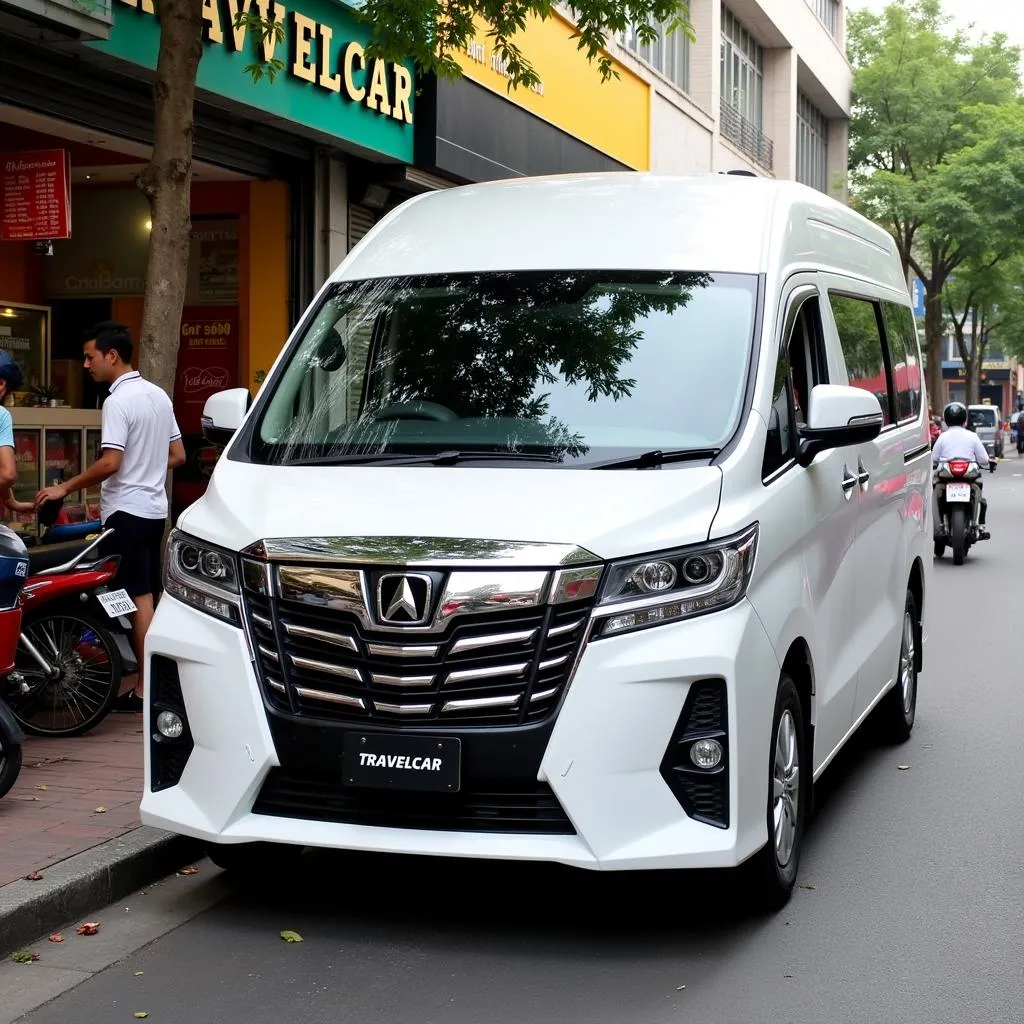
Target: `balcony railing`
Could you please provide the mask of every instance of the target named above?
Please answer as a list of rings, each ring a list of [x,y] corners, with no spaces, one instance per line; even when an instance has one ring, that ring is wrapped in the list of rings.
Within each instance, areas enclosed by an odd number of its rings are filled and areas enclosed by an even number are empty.
[[[773,142],[753,124],[741,115],[737,110],[726,103],[722,103],[720,111],[720,129],[723,136],[737,146],[743,152],[768,171],[773,171]]]

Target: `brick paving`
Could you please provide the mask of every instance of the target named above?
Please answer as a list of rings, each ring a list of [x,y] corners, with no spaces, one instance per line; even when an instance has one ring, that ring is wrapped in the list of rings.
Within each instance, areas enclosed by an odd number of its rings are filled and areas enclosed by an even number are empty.
[[[67,739],[25,737],[23,769],[12,790],[0,802],[0,885],[6,884],[139,827],[138,812],[143,776],[143,754],[142,717],[129,714],[110,714],[95,729],[83,736]]]

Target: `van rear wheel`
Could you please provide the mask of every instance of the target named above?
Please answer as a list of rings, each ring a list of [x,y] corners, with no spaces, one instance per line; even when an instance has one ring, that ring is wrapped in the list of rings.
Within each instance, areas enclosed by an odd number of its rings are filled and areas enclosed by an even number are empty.
[[[802,704],[794,682],[784,673],[780,679],[773,719],[768,767],[768,794],[766,812],[768,842],[746,865],[747,880],[753,902],[765,911],[778,910],[788,902],[796,881],[802,847],[811,769],[807,748]]]
[[[896,684],[881,701],[878,708],[878,722],[886,738],[895,743],[902,743],[909,739],[915,723],[918,691],[918,668],[919,628],[916,601],[913,594],[908,592],[905,606]]]

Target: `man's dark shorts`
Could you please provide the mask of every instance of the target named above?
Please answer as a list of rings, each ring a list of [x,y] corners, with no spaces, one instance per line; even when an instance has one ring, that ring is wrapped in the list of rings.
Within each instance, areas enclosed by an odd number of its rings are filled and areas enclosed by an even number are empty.
[[[130,597],[135,598],[147,594],[158,595],[162,585],[161,567],[162,557],[162,544],[167,520],[142,518],[122,511],[111,513],[103,523],[104,529],[111,529],[115,532],[103,542],[102,555],[120,555],[120,564],[115,583],[117,587],[125,589]]]

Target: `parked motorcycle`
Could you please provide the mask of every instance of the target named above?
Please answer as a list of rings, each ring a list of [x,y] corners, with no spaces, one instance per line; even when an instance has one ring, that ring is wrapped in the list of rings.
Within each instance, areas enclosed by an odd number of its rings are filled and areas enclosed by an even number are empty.
[[[979,524],[981,491],[980,480],[982,472],[978,462],[954,459],[938,463],[933,483],[937,504],[937,513],[934,525],[934,550],[936,557],[943,557],[947,545],[952,548],[954,565],[962,565],[971,546],[981,539]]]
[[[128,638],[132,629],[126,616],[136,609],[126,592],[110,588],[119,567],[119,556],[88,560],[111,531],[106,531],[91,540],[40,546],[29,550],[29,575],[20,598],[24,609],[14,669],[5,686],[7,700],[16,719],[26,733],[49,736],[77,736],[95,727],[107,714],[119,694],[125,671],[138,670]]]
[[[19,537],[7,527],[0,526],[0,676],[10,673],[14,667],[22,617],[21,592],[27,576],[28,562],[25,546]],[[11,788],[19,775],[22,763],[22,731],[8,706],[0,698],[0,797],[4,796]]]

